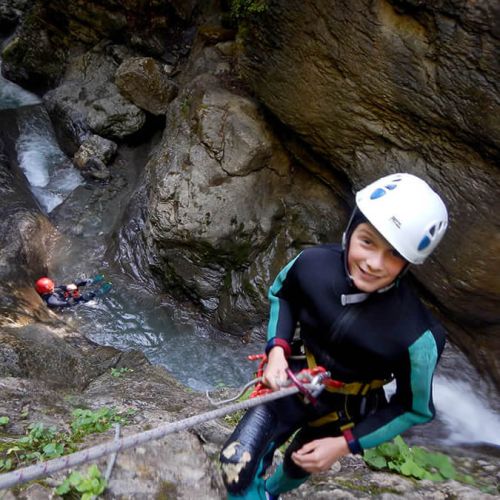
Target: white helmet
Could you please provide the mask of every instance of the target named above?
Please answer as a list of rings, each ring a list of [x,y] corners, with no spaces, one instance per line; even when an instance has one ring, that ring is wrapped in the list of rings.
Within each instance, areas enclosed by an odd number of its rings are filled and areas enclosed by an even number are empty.
[[[358,192],[356,196],[356,205],[362,213],[381,235],[409,262],[415,264],[422,264],[440,242],[446,230],[448,223],[448,217],[447,210],[441,198],[430,187],[425,181],[413,175],[405,173],[397,173],[379,179]]]

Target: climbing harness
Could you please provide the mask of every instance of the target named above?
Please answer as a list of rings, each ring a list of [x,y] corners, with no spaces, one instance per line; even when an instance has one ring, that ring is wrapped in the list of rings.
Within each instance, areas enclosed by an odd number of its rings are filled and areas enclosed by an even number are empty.
[[[369,391],[380,388],[391,381],[391,379],[375,379],[368,382],[343,382],[329,378],[324,381],[325,389],[328,392],[333,392],[341,394],[357,396],[365,396]],[[305,349],[307,364],[310,369],[313,369],[318,366],[315,358],[311,352],[307,349]]]
[[[306,368],[295,374],[288,368],[286,372],[289,378],[281,385],[281,389],[295,385],[300,393],[304,396],[304,401],[315,404],[317,396],[323,390],[325,382],[329,379],[329,373],[323,367],[318,367],[311,369]],[[246,358],[252,361],[260,360],[256,373],[256,378],[245,384],[235,396],[227,399],[217,401],[213,399],[207,390],[206,395],[212,405],[217,406],[229,403],[242,397],[251,386],[255,385],[254,389],[249,396],[249,400],[274,392],[262,382],[265,364],[267,363],[267,356],[264,354],[248,355]],[[295,358],[303,358],[301,355]]]

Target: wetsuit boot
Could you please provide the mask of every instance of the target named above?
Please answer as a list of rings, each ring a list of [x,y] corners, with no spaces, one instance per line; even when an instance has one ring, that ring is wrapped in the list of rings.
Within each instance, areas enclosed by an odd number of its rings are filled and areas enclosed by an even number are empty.
[[[270,500],[278,499],[280,494],[290,491],[298,487],[305,482],[306,482],[310,475],[307,475],[301,478],[293,478],[288,476],[284,471],[283,464],[280,464],[273,475],[265,481],[265,488]]]
[[[243,494],[239,495],[233,494],[228,492],[227,500],[266,500],[270,497],[266,497],[267,493],[264,487],[264,480],[259,477],[253,479],[253,481],[250,486]]]

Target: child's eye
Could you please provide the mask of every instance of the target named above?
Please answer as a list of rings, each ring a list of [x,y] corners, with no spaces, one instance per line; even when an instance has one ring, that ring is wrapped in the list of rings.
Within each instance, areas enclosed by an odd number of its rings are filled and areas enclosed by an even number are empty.
[[[364,244],[369,245],[373,242],[371,240],[366,238],[363,238],[361,239]]]
[[[404,259],[402,255],[397,251],[397,250],[393,249],[391,251],[392,256],[393,256],[400,259]]]

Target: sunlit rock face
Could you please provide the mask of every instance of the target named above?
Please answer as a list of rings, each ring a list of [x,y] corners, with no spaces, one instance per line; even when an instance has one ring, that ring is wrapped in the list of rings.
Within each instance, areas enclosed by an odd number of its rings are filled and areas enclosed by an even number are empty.
[[[386,173],[405,171],[424,177],[446,200],[450,213],[450,231],[436,254],[425,266],[414,271],[420,283],[436,299],[460,343],[481,345],[472,356],[498,380],[498,343],[500,300],[500,282],[495,271],[500,265],[500,212],[498,208],[500,177],[498,166],[500,139],[499,93],[495,81],[499,72],[498,7],[497,2],[365,1],[358,2],[317,0],[305,2],[298,1],[270,1],[268,10],[253,23],[244,44],[245,54],[241,61],[242,72],[261,101],[284,123],[290,127],[334,166],[343,170],[356,188]]]
[[[33,198],[23,174],[15,166],[15,143],[10,139],[17,136],[17,124],[15,111],[1,111],[0,118],[10,132],[0,131],[0,211],[1,215],[0,224],[0,326],[26,324],[36,319],[45,321],[48,316],[42,301],[33,288],[34,280],[46,273],[46,264],[53,228],[49,221],[42,213]]]

